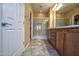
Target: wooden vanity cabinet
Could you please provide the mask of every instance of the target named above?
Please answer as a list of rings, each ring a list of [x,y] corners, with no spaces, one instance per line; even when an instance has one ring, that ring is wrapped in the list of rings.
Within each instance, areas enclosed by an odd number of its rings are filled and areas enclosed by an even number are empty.
[[[56,36],[56,48],[60,55],[63,55],[63,49],[64,37],[64,31],[60,29],[58,29],[56,33],[57,33]]]
[[[56,42],[56,30],[54,29],[49,29],[48,32],[48,40],[55,48]]]
[[[47,32],[49,32],[48,36],[49,38],[49,42],[53,43],[52,44],[56,49],[59,53],[60,55],[69,56],[79,56],[79,28],[60,28],[58,29],[52,29]]]
[[[65,33],[64,44],[64,55],[67,56],[79,56],[79,29],[66,29]]]

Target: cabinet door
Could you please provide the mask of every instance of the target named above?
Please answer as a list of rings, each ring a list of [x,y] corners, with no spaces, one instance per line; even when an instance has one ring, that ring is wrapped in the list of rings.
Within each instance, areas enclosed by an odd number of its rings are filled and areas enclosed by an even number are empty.
[[[48,35],[50,43],[53,45],[54,48],[56,44],[56,31],[52,29],[53,30],[49,30],[49,37]]]
[[[75,32],[67,32],[65,33],[65,37],[64,50],[64,55],[73,56],[77,55],[76,56],[78,55],[79,57],[79,33]]]
[[[56,47],[58,51],[62,56],[63,54],[63,43],[64,37],[64,33],[60,31],[57,31],[56,43]]]

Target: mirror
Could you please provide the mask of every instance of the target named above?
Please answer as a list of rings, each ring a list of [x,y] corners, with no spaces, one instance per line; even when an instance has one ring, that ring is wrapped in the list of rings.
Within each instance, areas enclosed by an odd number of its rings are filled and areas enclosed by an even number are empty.
[[[75,25],[79,25],[79,14],[77,15],[75,15],[74,18],[74,23]]]

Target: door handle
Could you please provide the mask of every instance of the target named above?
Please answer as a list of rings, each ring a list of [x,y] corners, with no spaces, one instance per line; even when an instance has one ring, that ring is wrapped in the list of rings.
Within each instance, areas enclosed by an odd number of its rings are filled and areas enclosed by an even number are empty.
[[[6,23],[2,23],[2,25],[3,27],[8,25],[12,25],[13,24]]]

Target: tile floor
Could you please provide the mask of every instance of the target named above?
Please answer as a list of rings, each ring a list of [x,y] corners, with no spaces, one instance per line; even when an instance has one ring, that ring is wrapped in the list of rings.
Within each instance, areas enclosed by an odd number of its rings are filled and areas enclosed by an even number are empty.
[[[21,55],[22,56],[59,56],[59,55],[56,51],[49,43],[47,40],[36,39],[32,39],[34,40],[31,40],[31,46],[24,51]]]

